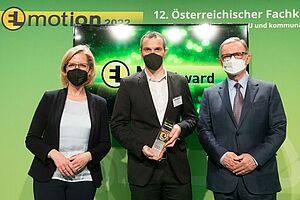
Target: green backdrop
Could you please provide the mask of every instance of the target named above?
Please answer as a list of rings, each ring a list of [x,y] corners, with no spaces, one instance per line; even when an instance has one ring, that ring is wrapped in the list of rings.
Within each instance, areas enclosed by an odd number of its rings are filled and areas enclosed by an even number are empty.
[[[10,200],[21,199],[27,200],[32,199],[32,180],[27,174],[33,156],[25,147],[24,140],[34,111],[44,91],[60,88],[60,64],[61,58],[65,51],[72,46],[73,29],[67,22],[71,21],[71,17],[64,23],[53,26],[58,20],[62,20],[57,13],[65,12],[70,16],[72,12],[115,12],[113,13],[100,13],[104,24],[107,16],[111,18],[118,15],[118,19],[125,19],[130,18],[131,22],[140,23],[162,24],[173,23],[179,24],[204,23],[249,23],[249,46],[253,57],[250,67],[250,74],[256,78],[266,80],[277,84],[281,94],[288,120],[287,138],[277,154],[282,190],[278,195],[279,200],[293,200],[300,199],[300,163],[299,159],[300,151],[298,129],[299,115],[297,82],[300,70],[298,62],[300,49],[300,0],[250,0],[238,1],[204,0],[195,1],[191,0],[182,1],[178,0],[168,1],[120,0],[100,1],[96,0],[84,1],[77,0],[69,1],[54,0],[50,1],[41,0],[15,1],[2,0],[0,4],[0,15],[9,7],[18,7],[26,13],[48,12],[48,20],[52,13],[57,14],[44,27],[41,23],[37,26],[34,22],[30,26],[27,21],[19,30],[11,31],[0,24],[0,46],[1,76],[0,149],[1,154],[0,177],[0,199]],[[130,199],[130,195],[127,183],[126,164],[126,152],[122,148],[114,147],[102,163],[104,175],[104,181],[102,186],[97,192],[95,199],[123,200]],[[198,144],[196,136],[194,135],[189,138],[190,149],[188,153],[192,169],[193,199],[212,199],[212,193],[206,190],[205,186],[206,164],[206,155]],[[118,12],[141,12],[122,15]],[[79,20],[84,21],[83,16]]]

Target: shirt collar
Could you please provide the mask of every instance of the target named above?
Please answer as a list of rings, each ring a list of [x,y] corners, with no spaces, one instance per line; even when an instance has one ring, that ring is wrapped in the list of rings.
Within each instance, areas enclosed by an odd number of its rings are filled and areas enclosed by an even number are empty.
[[[247,85],[249,77],[249,75],[247,71],[246,73],[241,80],[240,79],[238,83],[242,86],[241,87],[244,89],[245,89]],[[231,79],[227,77],[228,84],[228,88],[231,90],[235,88],[234,87],[237,82],[233,80],[231,80]]]
[[[167,79],[167,71],[164,69],[163,68],[164,72],[164,75],[158,80],[153,80],[149,74],[148,73],[146,69],[144,69],[148,82],[150,81],[155,82],[160,82],[165,79]]]

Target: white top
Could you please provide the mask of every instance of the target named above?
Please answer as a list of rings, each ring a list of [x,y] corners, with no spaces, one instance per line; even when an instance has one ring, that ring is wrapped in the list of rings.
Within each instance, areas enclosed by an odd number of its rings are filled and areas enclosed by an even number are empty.
[[[159,121],[161,125],[163,124],[163,120],[166,110],[168,102],[168,90],[167,77],[167,73],[164,69],[164,76],[159,80],[153,80],[149,75],[145,69],[145,72],[147,77],[148,83],[152,98],[156,111]]]
[[[89,138],[90,134],[91,124],[87,100],[83,101],[77,101],[71,100],[67,98],[66,100],[64,109],[62,115],[60,127],[59,150],[64,156],[68,158],[74,155],[85,152],[87,151]],[[58,169],[54,172],[52,179],[58,179],[64,181],[70,182],[87,181],[93,181],[89,170],[85,167],[74,176],[76,177],[66,177],[62,176]]]

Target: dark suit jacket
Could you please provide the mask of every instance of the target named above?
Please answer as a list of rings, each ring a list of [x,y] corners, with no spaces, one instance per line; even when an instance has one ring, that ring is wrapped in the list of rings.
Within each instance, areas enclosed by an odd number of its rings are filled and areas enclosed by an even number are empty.
[[[67,94],[67,89],[62,89],[60,90],[45,92],[36,110],[29,129],[26,139],[26,146],[35,156],[28,174],[38,181],[45,182],[50,180],[56,168],[53,160],[46,157],[51,149],[59,149],[59,134],[61,117],[64,107]],[[88,146],[88,150],[92,156],[92,160],[87,164],[87,168],[90,170],[93,181],[96,187],[101,186],[102,176],[100,162],[102,159],[108,152],[111,146],[108,123],[106,102],[103,98],[90,93],[86,90],[88,105],[91,121],[91,128]]]
[[[258,166],[254,171],[242,177],[247,188],[251,193],[258,194],[265,194],[277,192],[281,190],[277,168],[276,153],[286,137],[286,119],[281,100],[276,85],[253,79],[249,77],[239,125],[236,124],[230,102],[227,80],[215,86],[205,90],[202,99],[198,124],[198,136],[201,143],[208,156],[207,187],[215,192],[228,193],[235,190],[238,180],[238,176],[236,176],[220,164],[220,159],[225,152],[231,151],[239,155],[243,153],[249,153],[256,159]]]
[[[156,112],[152,99],[145,72],[143,71],[129,77],[123,78],[117,95],[112,117],[112,124],[111,122],[112,133],[119,143],[128,150],[128,179],[131,184],[143,186],[149,182],[154,170],[155,164],[159,161],[154,161],[150,160],[143,155],[142,149],[145,144],[151,147],[161,127]],[[181,139],[176,141],[175,146],[167,149],[168,161],[174,172],[181,183],[186,183],[190,181],[190,170],[186,153],[186,144],[183,138],[192,133],[196,125],[197,116],[193,106],[191,96],[186,79],[183,77],[167,71],[168,93],[168,102],[165,115],[164,120],[168,119],[178,124],[181,128]],[[173,106],[173,98],[182,96],[183,104],[176,107]]]

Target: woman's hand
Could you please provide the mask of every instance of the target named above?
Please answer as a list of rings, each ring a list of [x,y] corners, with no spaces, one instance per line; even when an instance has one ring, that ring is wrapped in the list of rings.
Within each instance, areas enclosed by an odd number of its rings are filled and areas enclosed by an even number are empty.
[[[56,166],[60,173],[64,176],[74,176],[76,171],[75,168],[70,160],[70,159],[67,158],[61,153],[55,149],[53,149],[48,153],[48,157],[52,159],[54,162]]]
[[[83,152],[85,153],[81,153],[73,156],[69,158],[71,163],[74,168],[75,172],[77,172],[82,169],[86,166],[88,162],[92,160],[92,157],[90,152]]]

